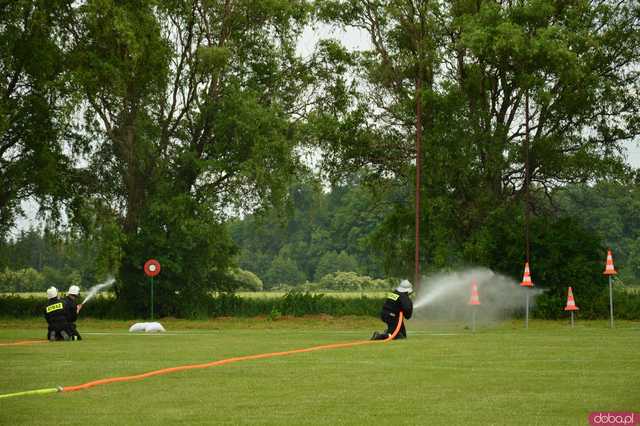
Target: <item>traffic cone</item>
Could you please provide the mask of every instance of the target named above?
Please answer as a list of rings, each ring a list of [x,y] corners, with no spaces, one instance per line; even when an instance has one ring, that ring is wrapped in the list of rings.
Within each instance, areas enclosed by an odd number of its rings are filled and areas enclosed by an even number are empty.
[[[603,274],[606,275],[615,275],[618,273],[617,272],[614,267],[611,250],[608,250],[605,272],[604,270]]]
[[[471,292],[471,298],[469,302],[470,305],[480,305],[478,290],[476,281],[474,280],[472,281]]]
[[[523,279],[520,285],[524,287],[533,287],[534,285],[531,279],[530,273],[529,264],[527,261],[525,264]]]
[[[566,311],[575,311],[580,309],[576,306],[572,290],[572,287],[569,287],[568,291],[568,295],[566,307],[563,309]]]

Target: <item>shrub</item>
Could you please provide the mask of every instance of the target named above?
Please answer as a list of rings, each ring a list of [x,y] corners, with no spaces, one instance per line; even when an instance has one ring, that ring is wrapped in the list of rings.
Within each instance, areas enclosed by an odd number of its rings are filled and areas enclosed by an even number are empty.
[[[299,316],[325,314],[335,316],[355,315],[360,316],[377,316],[382,302],[380,298],[359,297],[347,298],[342,298],[298,292],[291,292],[280,298],[242,298],[232,293],[221,293],[204,301],[206,308],[205,315],[212,317],[229,316],[246,317],[265,316],[271,319],[277,319],[284,315]],[[42,317],[46,301],[45,297],[24,297],[13,295],[0,296],[0,316],[17,318]],[[114,298],[106,297],[96,297],[82,310],[82,317],[109,319],[134,319],[131,315],[122,310]],[[176,317],[192,317],[182,315]]]
[[[235,268],[230,271],[230,276],[233,281],[237,284],[237,289],[247,291],[263,291],[263,282],[257,275],[250,271],[244,270],[239,268]]]
[[[574,295],[578,308],[577,315],[583,319],[605,319],[609,318],[609,295],[608,286],[604,286],[593,293],[582,294],[574,288]],[[564,309],[566,302],[566,293],[559,295],[553,292],[546,292],[536,297],[535,301],[535,305],[532,310],[532,315],[537,318],[544,319],[558,319],[567,317],[569,314]],[[640,294],[631,294],[623,289],[614,287],[614,319],[635,320],[640,320]]]
[[[340,271],[355,271],[359,269],[358,261],[355,258],[344,251],[338,253],[334,251],[329,251],[321,256],[316,267],[315,276],[316,280],[319,280],[326,275]]]
[[[27,268],[13,271],[5,267],[5,271],[0,272],[0,291],[5,292],[33,292],[44,291],[46,287],[45,283],[45,279],[41,273],[32,268]]]
[[[45,297],[24,297],[16,295],[6,295],[0,297],[0,314],[4,317],[22,318],[33,317],[43,317],[45,308],[47,301]]]
[[[275,320],[283,316],[297,316],[325,314],[335,316],[370,316],[377,317],[383,302],[382,297],[369,297],[365,296],[345,298],[321,294],[291,292],[280,298],[243,298],[231,293],[222,293],[214,297],[207,298],[203,303],[206,308],[204,315],[211,317],[229,316],[244,317],[262,316]],[[23,297],[15,295],[0,296],[0,316],[16,318],[42,317],[46,301],[45,297]],[[98,296],[90,301],[82,312],[82,317],[109,319],[134,319],[131,315],[122,311],[114,298]],[[614,296],[614,309],[615,319],[626,320],[640,320],[640,294],[632,294],[616,289]],[[566,300],[544,294],[536,297],[536,305],[531,313],[536,317],[543,319],[553,319],[566,318],[569,314],[563,310]],[[576,300],[579,307],[578,317],[584,319],[609,319],[608,291],[602,291],[594,304],[581,302],[580,295],[576,293]],[[176,315],[183,318],[190,316]]]
[[[387,280],[376,279],[366,276],[361,276],[354,272],[343,272],[339,271],[325,275],[318,284],[320,289],[327,290],[356,291],[381,290],[386,290],[392,287],[392,283]]]

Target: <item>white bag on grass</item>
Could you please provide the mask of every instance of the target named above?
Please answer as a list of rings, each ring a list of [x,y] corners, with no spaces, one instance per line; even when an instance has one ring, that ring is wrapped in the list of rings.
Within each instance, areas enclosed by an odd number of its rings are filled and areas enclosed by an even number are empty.
[[[158,322],[144,322],[140,323],[136,323],[129,328],[129,332],[164,332],[166,331],[162,325]]]

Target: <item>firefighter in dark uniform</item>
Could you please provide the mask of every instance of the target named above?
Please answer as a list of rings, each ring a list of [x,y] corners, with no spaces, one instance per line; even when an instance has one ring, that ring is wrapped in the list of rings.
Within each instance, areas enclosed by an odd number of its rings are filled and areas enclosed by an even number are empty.
[[[405,319],[411,318],[413,310],[413,304],[409,296],[413,291],[411,283],[407,280],[402,280],[398,287],[392,293],[388,293],[380,314],[381,319],[387,324],[387,331],[383,333],[374,332],[370,340],[383,340],[388,338],[395,330],[398,324],[399,316],[401,310]],[[399,331],[394,339],[402,339],[407,337],[404,320]]]
[[[58,298],[58,290],[54,287],[50,287],[46,292],[48,300],[45,310],[45,315],[48,325],[47,339],[51,341],[60,340],[70,340],[70,336],[68,324],[65,314],[63,301]]]
[[[79,312],[83,305],[78,303],[80,289],[77,285],[73,285],[68,288],[67,294],[63,301],[65,316],[68,324],[71,340],[82,340],[81,335],[77,332],[76,322]]]

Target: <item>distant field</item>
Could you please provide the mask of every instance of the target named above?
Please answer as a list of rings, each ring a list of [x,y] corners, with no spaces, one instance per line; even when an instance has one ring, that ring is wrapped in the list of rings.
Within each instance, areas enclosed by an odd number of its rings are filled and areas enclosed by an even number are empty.
[[[531,321],[529,330],[522,329],[522,321],[507,322],[472,333],[462,324],[408,321],[408,340],[327,350],[227,364],[206,369],[186,371],[129,382],[115,383],[75,392],[0,399],[0,424],[49,425],[53,424],[94,425],[129,424],[253,424],[284,425],[313,424],[502,425],[585,425],[591,411],[640,411],[640,323],[618,321],[614,330],[608,329],[605,321],[579,322],[574,330],[565,322]],[[365,339],[383,324],[373,318],[315,318],[261,319],[224,319],[205,321],[162,320],[168,333],[155,335],[136,335],[126,332],[131,322],[86,320],[78,322],[85,341],[34,344],[26,346],[0,346],[0,394],[78,384],[104,378],[143,373],[162,368],[208,362],[237,356],[275,352]],[[0,342],[43,338],[43,320],[0,320]]]
[[[626,287],[625,290],[628,294],[640,294],[640,287]]]
[[[364,296],[369,297],[383,297],[386,292],[380,291],[361,292],[357,291],[350,292],[328,291],[322,291],[320,292],[307,292],[310,294],[317,295],[321,294],[334,297],[343,298],[356,298]],[[237,292],[236,294],[241,297],[252,298],[277,298],[282,297],[288,293],[284,292]]]

